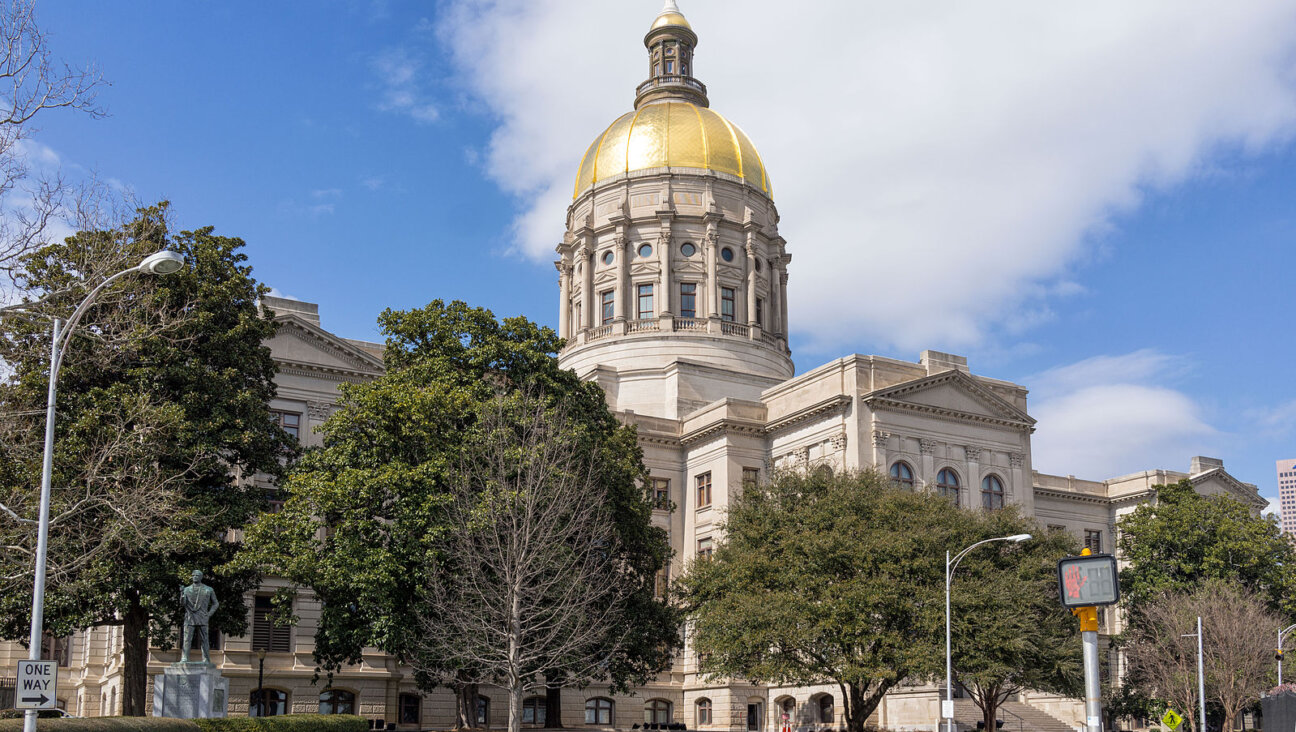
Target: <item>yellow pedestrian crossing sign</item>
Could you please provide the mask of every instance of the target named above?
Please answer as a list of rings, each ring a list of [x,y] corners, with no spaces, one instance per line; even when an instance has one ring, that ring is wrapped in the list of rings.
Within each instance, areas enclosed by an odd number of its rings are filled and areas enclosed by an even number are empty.
[[[1168,709],[1161,719],[1161,722],[1171,730],[1177,729],[1183,720],[1182,716],[1177,713],[1172,709]]]

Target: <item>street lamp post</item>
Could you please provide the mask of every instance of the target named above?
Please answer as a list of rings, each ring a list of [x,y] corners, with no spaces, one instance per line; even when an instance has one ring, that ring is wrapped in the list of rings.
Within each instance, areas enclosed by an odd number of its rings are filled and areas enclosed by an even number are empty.
[[[1296,628],[1296,623],[1279,631],[1277,638],[1277,665],[1278,685],[1281,686],[1283,682],[1283,640],[1285,635]]]
[[[184,267],[184,258],[177,253],[163,250],[148,256],[138,265],[110,276],[92,290],[73,312],[66,324],[55,318],[52,329],[50,367],[48,381],[46,417],[38,524],[38,531],[29,644],[29,660],[40,660],[43,635],[43,620],[51,490],[57,376],[73,330],[90,306],[107,285],[127,274],[138,272],[156,275],[172,274]],[[24,717],[24,732],[36,732],[37,710],[26,710]]]
[[[1007,541],[1018,543],[1031,539],[1032,534],[1019,534],[1006,537],[999,537],[980,541],[973,544],[964,549],[951,559],[949,552],[946,553],[945,594],[945,649],[946,671],[946,697],[942,704],[942,715],[946,720],[947,732],[955,732],[954,727],[952,689],[952,673],[950,603],[952,575],[961,559],[974,549],[984,544],[999,541]]]
[[[1197,616],[1196,621],[1197,632],[1192,634],[1184,634],[1180,637],[1195,637],[1197,645],[1197,673],[1200,728],[1197,732],[1207,732],[1206,713],[1204,690],[1204,663],[1202,626],[1201,617]]]

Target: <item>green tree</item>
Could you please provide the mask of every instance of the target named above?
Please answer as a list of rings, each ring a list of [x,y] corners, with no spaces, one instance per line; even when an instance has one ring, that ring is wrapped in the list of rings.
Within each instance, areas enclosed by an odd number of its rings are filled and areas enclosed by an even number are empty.
[[[703,673],[716,677],[735,677],[773,684],[837,684],[844,700],[847,729],[862,732],[868,718],[889,690],[906,681],[934,678],[943,674],[944,560],[946,548],[966,545],[974,514],[957,510],[948,500],[931,494],[903,491],[873,472],[833,477],[829,471],[814,471],[809,475],[785,474],[766,484],[748,487],[732,502],[723,527],[725,534],[712,559],[695,561],[676,585],[694,626],[693,645]]]
[[[1275,520],[1254,516],[1248,506],[1226,496],[1200,496],[1187,480],[1173,484],[1155,486],[1157,500],[1140,506],[1118,522],[1119,550],[1128,564],[1120,573],[1122,604],[1131,611],[1166,592],[1191,592],[1209,578],[1233,581],[1265,598],[1270,608],[1287,617],[1296,617],[1296,550],[1280,532]]]
[[[1034,538],[1007,551],[975,550],[961,561],[951,586],[953,666],[957,680],[966,687],[983,714],[987,730],[993,729],[998,707],[1019,691],[1033,689],[1080,697],[1083,693],[1082,647],[1077,619],[1061,607],[1057,586],[1057,560],[1080,551],[1075,538],[1062,531],[1041,532],[1038,525],[1010,510],[974,515],[974,530],[982,539],[1032,532]]]
[[[379,322],[386,337],[385,374],[368,384],[342,386],[338,409],[322,427],[324,446],[305,455],[286,482],[287,500],[282,511],[253,526],[241,565],[282,576],[299,586],[309,587],[324,601],[316,642],[316,659],[325,672],[359,660],[362,648],[373,646],[407,661],[418,660],[420,687],[449,683],[460,693],[460,724],[474,725],[474,675],[481,670],[454,659],[420,655],[421,622],[413,598],[422,596],[431,576],[458,571],[455,559],[444,552],[456,485],[483,408],[500,394],[528,390],[559,406],[581,436],[583,451],[599,444],[609,481],[610,513],[621,557],[637,584],[630,596],[634,634],[607,663],[612,681],[623,684],[648,678],[666,666],[679,642],[675,610],[653,598],[653,575],[670,557],[665,533],[650,525],[651,505],[641,482],[645,473],[633,430],[620,426],[608,409],[601,389],[558,367],[555,355],[561,343],[554,332],[522,318],[497,319],[487,310],[437,300],[422,309],[383,312]]]
[[[265,288],[253,279],[238,239],[215,235],[210,227],[169,236],[164,222],[166,204],[140,210],[137,219],[115,231],[84,231],[24,258],[18,280],[26,293],[52,296],[27,308],[29,314],[64,318],[98,280],[85,278],[86,271],[102,271],[104,262],[134,263],[163,247],[182,253],[189,267],[163,278],[136,277],[107,289],[73,334],[59,375],[46,628],[56,636],[95,625],[122,625],[125,648],[124,714],[144,714],[149,640],[169,647],[181,616],[177,593],[189,571],[226,565],[239,545],[230,530],[245,526],[264,508],[264,493],[246,478],[258,472],[276,475],[294,441],[270,420],[267,403],[275,395],[273,362],[263,342],[274,332],[274,323],[259,314],[256,301]],[[0,389],[4,439],[0,447],[0,490],[11,513],[0,526],[6,545],[0,599],[0,634],[11,639],[26,638],[31,598],[31,563],[35,516],[49,353],[47,320],[9,316],[0,321],[0,356],[14,371]],[[240,571],[211,578],[223,604],[213,624],[224,633],[241,634],[246,626],[242,595],[258,581],[254,574]]]

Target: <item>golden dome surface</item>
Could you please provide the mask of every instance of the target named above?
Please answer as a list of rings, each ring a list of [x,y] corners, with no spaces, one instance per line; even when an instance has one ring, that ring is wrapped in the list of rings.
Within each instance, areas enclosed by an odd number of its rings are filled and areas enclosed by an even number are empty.
[[[734,175],[767,196],[772,196],[771,186],[763,163],[754,145],[741,130],[716,112],[689,102],[671,100],[649,103],[618,118],[591,144],[580,164],[574,190],[574,198],[594,184],[630,172],[664,167],[701,169]]]
[[[649,31],[669,26],[677,26],[687,28],[691,30],[691,26],[683,15],[676,9],[672,11],[665,11],[656,18]]]

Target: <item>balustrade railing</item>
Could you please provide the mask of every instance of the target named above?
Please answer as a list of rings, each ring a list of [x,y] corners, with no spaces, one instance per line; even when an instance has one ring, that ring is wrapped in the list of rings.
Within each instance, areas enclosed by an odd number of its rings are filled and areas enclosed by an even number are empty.
[[[660,330],[659,322],[655,319],[637,319],[629,322],[627,332],[631,333],[642,332],[656,331]]]
[[[586,341],[592,341],[604,338],[611,334],[612,330],[612,324],[607,324],[587,330]]]
[[[748,337],[749,333],[749,327],[743,324],[721,321],[721,333],[724,335]]]
[[[684,318],[676,317],[673,322],[675,331],[706,331],[706,321],[701,319],[693,318]]]

